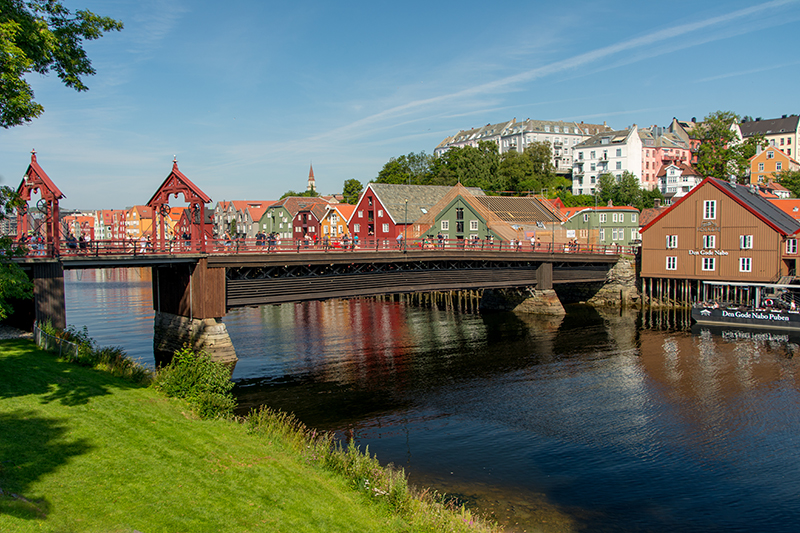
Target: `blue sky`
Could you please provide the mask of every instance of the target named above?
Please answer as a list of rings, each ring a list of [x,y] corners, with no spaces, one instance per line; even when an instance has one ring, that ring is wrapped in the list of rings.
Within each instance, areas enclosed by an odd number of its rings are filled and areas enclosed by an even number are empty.
[[[171,170],[174,156],[181,170],[214,200],[276,199],[287,190],[304,190],[311,162],[320,193],[341,192],[344,180],[371,181],[390,157],[433,149],[444,137],[468,128],[512,119],[581,120],[621,129],[633,124],[667,126],[673,117],[690,120],[720,109],[767,119],[800,112],[796,97],[800,79],[799,39],[800,0],[656,2],[626,1],[521,2],[502,6],[488,2],[293,2],[177,0],[65,0],[69,9],[86,9],[121,20],[126,28],[85,45],[98,75],[85,79],[91,90],[81,93],[65,88],[54,75],[29,77],[45,113],[31,124],[0,131],[0,183],[18,187],[35,148],[39,163],[67,196],[60,205],[72,209],[119,208],[146,203]]]

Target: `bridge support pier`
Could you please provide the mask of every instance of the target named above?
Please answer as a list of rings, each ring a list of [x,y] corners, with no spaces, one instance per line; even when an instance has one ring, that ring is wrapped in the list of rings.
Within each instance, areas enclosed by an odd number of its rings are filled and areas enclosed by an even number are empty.
[[[59,262],[34,263],[32,274],[34,286],[34,316],[36,321],[40,323],[50,322],[54,326],[61,329],[66,328],[66,311],[63,267]]]
[[[155,315],[154,334],[154,352],[158,361],[168,361],[174,352],[188,342],[195,350],[202,350],[208,353],[212,359],[233,366],[237,360],[236,354],[225,325],[220,319],[226,314],[225,295],[225,268],[208,268],[207,259],[202,259],[195,265],[182,264],[154,266],[152,280]]]
[[[566,313],[553,287],[553,274],[552,263],[542,263],[537,270],[537,283],[535,288],[529,287],[514,289],[484,290],[480,307],[480,311],[501,310],[510,310],[523,313],[558,316],[562,316]]]

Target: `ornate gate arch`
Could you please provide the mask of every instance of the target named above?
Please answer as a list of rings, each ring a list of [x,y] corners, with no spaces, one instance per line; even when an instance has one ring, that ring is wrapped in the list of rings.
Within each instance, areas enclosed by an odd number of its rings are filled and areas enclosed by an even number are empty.
[[[28,237],[29,230],[33,232],[33,237],[41,237],[46,248],[46,256],[57,256],[61,237],[59,225],[60,221],[59,206],[59,199],[66,198],[37,162],[36,152],[32,149],[31,156],[31,162],[17,190],[18,195],[26,203],[17,210],[17,234],[20,239]],[[31,193],[40,192],[41,198],[36,205],[39,211],[44,213],[44,220],[29,229],[28,203],[31,199]],[[42,228],[44,228],[44,235],[42,235]]]
[[[193,220],[199,220],[199,224],[191,224],[191,250],[206,251],[205,210],[205,204],[210,203],[211,199],[178,169],[177,160],[174,158],[172,170],[153,196],[146,205],[152,208],[154,217],[158,219],[158,229],[154,233],[154,241],[153,245],[155,250],[165,250],[168,246],[165,234],[165,221],[171,210],[169,203],[170,196],[177,198],[179,194],[183,194],[185,202],[189,204],[190,214]]]

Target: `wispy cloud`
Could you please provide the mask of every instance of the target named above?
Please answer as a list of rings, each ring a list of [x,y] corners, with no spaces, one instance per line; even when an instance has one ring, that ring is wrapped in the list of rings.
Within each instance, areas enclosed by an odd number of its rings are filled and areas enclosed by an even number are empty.
[[[800,61],[797,61],[789,63],[784,63],[752,69],[737,71],[699,79],[695,82],[700,83],[742,76],[747,76],[757,74],[774,70],[788,68],[800,64]]]
[[[485,95],[490,95],[517,90],[522,85],[552,75],[573,70],[625,52],[635,52],[639,60],[690,46],[687,41],[696,45],[731,37],[729,32],[715,32],[712,36],[697,38],[705,32],[747,19],[748,24],[739,28],[736,33],[745,33],[763,27],[765,24],[752,24],[753,17],[762,13],[772,13],[783,6],[797,4],[799,0],[776,0],[768,2],[698,21],[673,26],[583,53],[564,60],[555,61],[546,65],[453,92],[410,101],[387,109],[315,136],[312,140],[320,143],[328,139],[354,139],[372,131],[375,124],[396,119],[417,112],[421,112],[437,106],[452,107],[454,103]],[[684,39],[687,35],[695,38],[668,48],[654,46],[676,39]],[[786,19],[774,18],[766,24],[775,25],[786,23]]]

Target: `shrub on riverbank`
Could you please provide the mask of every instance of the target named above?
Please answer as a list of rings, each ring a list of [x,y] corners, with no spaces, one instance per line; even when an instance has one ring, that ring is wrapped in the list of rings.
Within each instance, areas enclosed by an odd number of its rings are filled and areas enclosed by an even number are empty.
[[[196,414],[204,419],[215,418],[226,418],[231,416],[237,404],[231,391],[234,386],[229,368],[220,363],[213,361],[207,353],[194,351],[186,345],[180,350],[175,352],[170,363],[156,372],[153,384],[155,388],[168,396],[185,399],[192,407]]]

